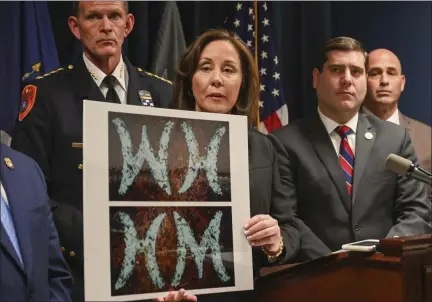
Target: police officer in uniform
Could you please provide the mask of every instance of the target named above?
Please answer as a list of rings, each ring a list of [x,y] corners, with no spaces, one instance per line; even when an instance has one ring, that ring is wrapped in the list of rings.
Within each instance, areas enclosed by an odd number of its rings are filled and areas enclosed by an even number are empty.
[[[128,5],[126,1],[114,2],[75,2],[74,4],[74,15],[69,17],[68,22],[70,29],[77,39],[81,40],[84,52],[74,64],[51,72],[39,78],[23,89],[19,117],[12,139],[12,147],[32,157],[40,166],[45,176],[53,209],[53,217],[57,227],[64,256],[68,263],[74,278],[73,301],[78,302],[84,301],[84,285],[83,224],[83,167],[82,163],[83,103],[85,99],[124,104],[159,107],[163,100],[172,100],[172,83],[133,66],[121,53],[123,41],[130,33],[134,24],[134,16],[128,12]]]

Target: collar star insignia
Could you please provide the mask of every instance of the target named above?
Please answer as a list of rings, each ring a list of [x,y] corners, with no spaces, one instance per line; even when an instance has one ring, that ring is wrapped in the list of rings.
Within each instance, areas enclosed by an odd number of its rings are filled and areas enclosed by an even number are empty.
[[[124,63],[122,63],[120,70],[120,78],[123,78],[124,76]]]
[[[93,79],[98,80],[98,79],[94,73],[92,71],[88,70],[89,73]]]

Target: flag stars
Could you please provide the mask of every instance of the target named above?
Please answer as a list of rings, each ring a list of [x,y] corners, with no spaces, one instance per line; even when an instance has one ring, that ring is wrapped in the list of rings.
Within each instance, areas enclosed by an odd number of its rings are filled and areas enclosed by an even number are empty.
[[[236,28],[240,26],[240,22],[237,18],[234,23],[234,25]]]
[[[275,89],[272,91],[272,93],[274,97],[279,96],[279,90]]]
[[[261,39],[263,42],[264,43],[265,42],[269,42],[269,38],[268,40],[269,36],[264,34]]]
[[[280,78],[280,74],[276,72],[275,72],[272,77],[276,80],[279,80]]]
[[[242,4],[241,3],[237,3],[237,8],[236,6],[238,12],[239,11],[242,9]]]
[[[267,7],[266,1],[265,3],[264,1],[263,7],[266,12],[268,8]]]
[[[265,75],[266,75],[266,68],[261,68],[260,71],[259,71],[262,76]]]
[[[264,59],[268,57],[267,54],[267,52],[263,51],[261,53],[261,58]]]
[[[259,101],[259,107],[262,108],[264,107],[264,102],[260,100]]]
[[[260,91],[265,91],[265,85],[264,84],[260,84]]]
[[[248,28],[247,31],[253,31],[253,25],[252,24],[248,24]]]
[[[276,55],[273,60],[276,66],[277,64],[278,66],[278,58]]]
[[[262,22],[264,26],[269,26],[269,20],[266,18],[264,18],[264,20]]]
[[[253,15],[254,11],[253,13],[253,8],[249,8],[249,15]]]
[[[248,47],[252,47],[252,42],[253,41],[249,40],[248,39],[247,44]]]

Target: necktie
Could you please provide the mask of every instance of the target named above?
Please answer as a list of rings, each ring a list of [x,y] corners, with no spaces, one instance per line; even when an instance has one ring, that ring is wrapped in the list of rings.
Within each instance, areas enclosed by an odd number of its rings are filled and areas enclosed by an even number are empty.
[[[352,131],[348,126],[343,125],[336,128],[335,132],[339,134],[341,138],[341,141],[339,153],[339,160],[345,176],[346,185],[350,198],[352,194],[353,177],[354,171],[354,158],[355,160],[354,154],[349,144],[347,139],[347,135]]]
[[[22,257],[19,246],[13,221],[11,215],[9,207],[6,203],[1,195],[0,194],[1,204],[1,222],[5,230],[8,235],[17,255],[21,262],[21,264],[23,264]]]
[[[116,82],[116,78],[114,76],[110,75],[109,75],[104,78],[103,83],[104,83],[108,86],[108,90],[105,98],[106,98],[107,101],[114,103],[121,103],[119,98],[114,88],[115,82]]]

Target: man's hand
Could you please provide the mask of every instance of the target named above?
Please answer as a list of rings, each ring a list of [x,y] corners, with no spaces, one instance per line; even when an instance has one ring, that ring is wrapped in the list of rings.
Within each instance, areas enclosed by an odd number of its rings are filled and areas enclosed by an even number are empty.
[[[164,297],[160,297],[153,300],[153,301],[157,302],[176,301],[197,301],[197,297],[194,295],[190,294],[186,294],[185,290],[183,289],[178,290],[180,291],[173,291],[169,292],[169,294]]]
[[[260,247],[261,246],[265,248],[269,253],[275,254],[279,251],[280,247],[280,240],[281,234],[279,225],[277,220],[273,218],[269,215],[260,214],[256,215],[247,221],[244,227],[245,229],[245,234],[247,237],[247,239],[252,246]]]

